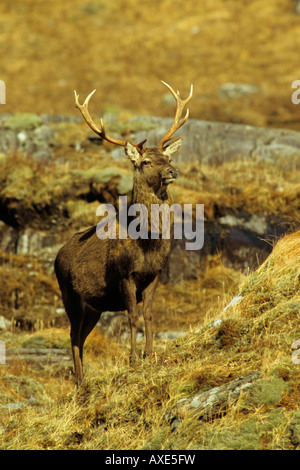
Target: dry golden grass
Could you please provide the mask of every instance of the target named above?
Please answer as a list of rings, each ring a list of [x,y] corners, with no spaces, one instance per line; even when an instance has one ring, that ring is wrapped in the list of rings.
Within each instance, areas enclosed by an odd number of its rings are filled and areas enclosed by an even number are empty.
[[[105,336],[96,329],[87,340],[85,358],[86,382],[78,391],[74,390],[71,365],[36,365],[17,360],[0,366],[0,449],[248,449],[292,449],[289,427],[299,405],[299,366],[291,362],[291,343],[300,338],[299,321],[299,236],[298,232],[283,239],[260,269],[246,277],[222,265],[219,256],[208,259],[197,280],[180,283],[172,288],[161,284],[154,302],[154,332],[172,329],[188,331],[187,335],[175,342],[156,340],[156,353],[151,360],[141,362],[134,367],[128,366],[128,344]],[[295,40],[300,34],[300,18],[294,14],[295,3],[283,0],[241,2],[214,0],[200,2],[164,0],[157,5],[149,1],[109,0],[51,2],[2,0],[0,7],[1,79],[7,83],[7,104],[0,109],[8,113],[21,112],[75,114],[73,89],[77,90],[82,98],[93,89],[98,88],[90,111],[112,118],[117,115],[126,133],[128,118],[139,115],[173,116],[173,108],[165,98],[159,80],[164,79],[185,94],[191,82],[196,87],[190,117],[195,118],[299,129],[299,110],[291,101],[291,83],[298,78],[298,52]],[[48,227],[49,217],[40,218],[45,209],[57,218],[64,230],[73,230],[94,223],[95,208],[93,204],[78,204],[78,194],[86,193],[88,172],[106,168],[109,148],[105,143],[100,151],[90,144],[87,159],[73,149],[74,142],[83,141],[87,134],[86,124],[59,123],[54,125],[65,145],[57,149],[53,160],[45,167],[20,154],[1,162],[0,183],[1,196],[17,200],[20,215],[28,217],[32,225]],[[289,219],[294,230],[299,224],[299,173],[258,162],[254,157],[246,162],[225,163],[217,169],[203,165],[180,167],[181,180],[173,189],[175,201],[205,204],[206,219],[213,219],[215,207],[229,208],[234,212],[265,213]],[[12,319],[16,312],[37,317],[45,307],[45,325],[50,311],[61,305],[56,281],[38,260],[0,253],[1,313]],[[171,433],[162,416],[181,398],[223,384],[252,370],[262,371],[267,390],[278,391],[278,400],[260,396],[256,401],[245,396],[222,417],[203,424],[187,415],[177,433]],[[19,347],[38,338],[62,348],[69,344],[69,329],[63,326],[36,332],[0,333],[7,347]],[[258,86],[258,93],[222,100],[218,88],[228,81]],[[243,297],[241,302],[223,312],[224,306],[239,292]],[[128,161],[121,161],[117,166],[126,175],[129,170]],[[26,403],[15,409],[2,405]],[[218,327],[212,323],[220,317],[223,321]],[[68,212],[67,228],[62,214]],[[284,393],[280,392],[283,382],[286,386]]]
[[[290,441],[289,427],[299,405],[299,366],[291,361],[291,343],[300,338],[299,317],[300,231],[281,239],[265,263],[241,282],[239,291],[243,299],[222,313],[222,308],[216,308],[210,320],[221,318],[223,322],[218,326],[203,320],[184,337],[173,342],[155,342],[157,353],[151,360],[141,362],[133,367],[128,365],[127,345],[105,338],[96,330],[87,341],[86,360],[86,381],[76,392],[66,370],[57,371],[27,369],[23,380],[20,371],[20,364],[1,367],[0,394],[7,402],[28,399],[30,392],[36,399],[36,405],[9,412],[3,408],[1,423],[3,432],[0,436],[0,449],[198,449],[202,448],[283,449],[294,448]],[[176,433],[171,433],[163,415],[181,399],[199,391],[223,384],[254,370],[261,371],[263,375],[262,389],[257,388],[256,395],[242,395],[239,401],[222,417],[202,423],[187,415]],[[43,335],[67,336],[67,330],[46,330]],[[5,380],[8,374],[15,374],[15,379]],[[174,296],[180,298],[182,293],[174,291]]]
[[[295,2],[284,0],[274,0],[245,2],[214,0],[200,2],[164,0],[156,4],[151,1],[137,2],[133,0],[94,0],[90,1],[74,0],[43,2],[35,0],[15,0],[13,4],[8,0],[3,0],[0,6],[1,28],[0,44],[2,52],[1,77],[7,84],[7,97],[6,112],[26,112],[68,114],[74,112],[73,90],[77,89],[82,97],[97,87],[92,109],[102,113],[123,109],[127,118],[129,114],[172,115],[173,111],[167,103],[162,102],[162,91],[159,80],[165,80],[184,92],[194,82],[195,94],[191,111],[192,117],[210,120],[242,122],[255,125],[299,128],[299,110],[291,101],[291,83],[299,78],[297,41],[300,31],[299,17],[294,14]],[[228,82],[246,83],[258,87],[258,93],[228,100],[219,98],[219,86]]]

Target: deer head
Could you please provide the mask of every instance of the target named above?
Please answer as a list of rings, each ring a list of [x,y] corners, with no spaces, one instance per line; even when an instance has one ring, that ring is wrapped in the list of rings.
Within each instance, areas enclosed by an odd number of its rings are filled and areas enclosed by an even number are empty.
[[[184,118],[180,120],[185,106],[192,96],[193,90],[193,86],[191,85],[190,93],[187,99],[184,100],[180,98],[179,91],[175,92],[171,86],[164,82],[161,82],[170,90],[176,101],[176,110],[173,124],[161,140],[157,147],[149,148],[144,147],[146,140],[136,144],[128,141],[111,137],[106,134],[102,118],[100,121],[100,129],[95,123],[91,117],[88,110],[88,106],[90,99],[96,90],[90,93],[82,105],[78,101],[79,95],[75,92],[75,98],[76,106],[79,110],[90,128],[103,139],[111,143],[125,147],[125,152],[127,156],[132,163],[134,168],[135,180],[146,183],[156,193],[177,179],[179,174],[177,169],[171,165],[172,157],[180,148],[182,141],[181,137],[171,142],[169,142],[173,137],[175,132],[187,121],[189,114],[188,108]]]

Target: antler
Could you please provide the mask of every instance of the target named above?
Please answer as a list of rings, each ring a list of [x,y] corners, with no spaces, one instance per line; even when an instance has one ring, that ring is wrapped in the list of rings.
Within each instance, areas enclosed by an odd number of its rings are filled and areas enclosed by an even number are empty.
[[[117,139],[107,135],[104,128],[104,124],[102,118],[100,120],[101,129],[98,128],[91,117],[88,110],[88,106],[90,98],[94,94],[96,90],[93,90],[87,97],[82,106],[78,101],[79,96],[75,90],[74,90],[76,106],[80,111],[83,117],[90,128],[103,139],[111,143],[122,146],[125,146],[127,142],[126,140]],[[147,139],[146,139],[137,144],[132,143],[139,151],[141,153],[144,151],[143,146]]]
[[[188,98],[184,100],[180,98],[180,94],[179,91],[175,92],[172,87],[163,81],[161,82],[169,89],[176,100],[177,104],[176,109],[174,121],[171,127],[162,139],[158,147],[162,149],[166,142],[168,142],[172,138],[174,134],[187,120],[189,116],[189,110],[188,108],[184,118],[180,121],[184,107],[191,98],[193,93],[193,85],[191,85],[190,93]]]
[[[74,90],[76,106],[80,111],[83,117],[90,128],[103,139],[114,144],[123,146],[127,145],[125,140],[118,139],[111,137],[108,136],[105,131],[103,122],[102,117],[100,121],[101,129],[98,128],[91,117],[89,113],[88,108],[89,101],[91,97],[95,92],[97,90],[93,90],[87,97],[82,106],[78,101],[79,96],[75,90]]]

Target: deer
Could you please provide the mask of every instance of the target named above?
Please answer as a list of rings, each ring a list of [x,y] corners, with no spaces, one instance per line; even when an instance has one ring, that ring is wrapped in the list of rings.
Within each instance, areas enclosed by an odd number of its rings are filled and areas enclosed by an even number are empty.
[[[160,274],[167,261],[171,246],[171,240],[160,237],[155,239],[110,238],[100,239],[97,235],[96,225],[76,234],[60,249],[55,260],[55,272],[62,296],[64,307],[70,323],[70,334],[76,384],[79,386],[83,380],[83,347],[86,339],[98,322],[103,312],[110,311],[127,311],[130,330],[130,350],[129,363],[133,365],[138,359],[136,348],[137,325],[139,316],[138,311],[138,304],[142,303],[142,308],[145,330],[145,341],[144,358],[152,355],[153,342],[152,323],[152,305]],[[132,165],[133,174],[132,203],[142,204],[148,209],[154,204],[172,204],[172,199],[168,191],[169,185],[176,181],[180,172],[171,164],[173,155],[180,149],[182,137],[173,139],[175,133],[189,118],[189,108],[182,119],[183,110],[194,92],[192,84],[188,98],[184,99],[168,83],[162,82],[169,90],[176,101],[175,117],[170,128],[162,138],[157,147],[145,147],[146,139],[137,144],[128,140],[124,140],[107,135],[102,118],[100,118],[100,129],[91,117],[88,108],[90,99],[96,90],[90,93],[82,105],[79,102],[79,96],[75,90],[75,106],[81,113],[88,126],[101,138],[112,144],[124,147],[126,155]],[[147,229],[150,231],[150,221]]]

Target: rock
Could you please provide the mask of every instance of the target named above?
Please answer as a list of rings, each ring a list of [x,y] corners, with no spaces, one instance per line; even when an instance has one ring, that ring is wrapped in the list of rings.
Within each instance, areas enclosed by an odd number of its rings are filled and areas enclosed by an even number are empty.
[[[100,329],[105,331],[108,336],[116,336],[120,337],[125,334],[129,334],[129,330],[128,321],[127,315],[121,312],[113,312],[107,311],[102,314],[100,319],[97,324]]]
[[[257,93],[259,91],[257,87],[253,85],[241,83],[225,83],[219,87],[218,93],[220,98],[225,99],[235,98],[239,98],[246,95],[249,95]]]
[[[184,331],[161,331],[163,332],[159,332],[156,334],[156,338],[160,340],[175,340],[182,337],[186,335],[186,332]]]
[[[31,228],[27,228],[20,232],[17,240],[16,247],[16,253],[20,255],[25,255],[43,258],[49,261],[53,261],[62,243],[60,239],[61,235],[53,232],[44,231],[36,230]]]
[[[181,400],[177,405],[186,412],[189,412],[193,414],[197,414],[197,418],[201,420],[208,420],[224,412],[237,401],[242,391],[250,389],[253,383],[263,376],[260,372],[253,372],[234,380],[226,384],[201,393],[197,394],[190,398]]]
[[[6,349],[6,359],[8,363],[12,360],[20,360],[24,362],[37,363],[60,363],[68,362],[72,360],[72,355],[68,349],[44,348],[20,348],[16,349]]]
[[[4,341],[0,340],[0,364],[6,364],[6,347]]]
[[[14,252],[15,250],[18,238],[18,231],[12,227],[9,226],[0,220],[0,250]]]
[[[190,118],[180,130],[180,134],[183,138],[183,143],[176,157],[178,163],[196,161],[208,164],[218,165],[226,161],[245,160],[254,156],[260,161],[264,161],[273,164],[279,164],[285,169],[300,169],[299,153],[300,143],[300,132],[284,129],[269,129],[247,125],[239,124],[215,122],[207,122]],[[132,141],[140,141],[147,136],[147,146],[158,145],[162,136],[172,124],[172,119],[148,117],[149,121],[155,128],[151,130],[136,133],[131,136]],[[111,154],[113,158],[121,158],[121,152],[118,148],[115,154]]]
[[[52,156],[52,148],[56,134],[52,128],[44,124],[41,117],[31,113],[19,114],[9,116],[0,123],[0,152],[1,152],[7,155],[17,151],[21,153],[30,154],[33,159],[45,161]]]
[[[12,322],[4,317],[5,316],[0,316],[0,330],[6,330],[10,328],[12,324]]]
[[[176,420],[177,428],[186,415],[194,416],[199,420],[207,421],[223,414],[227,411],[228,408],[236,403],[241,393],[247,390],[249,390],[256,381],[261,378],[262,374],[260,372],[256,371],[236,379],[224,385],[210,389],[210,390],[198,393],[188,398],[181,399],[173,409],[167,411],[162,419],[174,427],[174,423]]]
[[[266,234],[268,230],[269,226],[268,221],[268,217],[264,214],[254,214],[243,217],[244,216],[240,217],[232,214],[228,214],[219,218],[217,221],[223,225],[226,225],[230,227],[242,227],[242,228],[253,232],[262,235]]]
[[[268,247],[266,242],[260,239],[256,233],[243,229],[234,227],[229,229],[228,233],[223,237],[223,250],[222,257],[224,260],[227,267],[241,270],[242,272],[246,274],[249,268],[252,269],[257,266],[258,262],[262,263],[270,253],[272,247]]]
[[[1,129],[0,127],[0,150],[3,154],[7,155],[14,152],[18,149],[18,141],[17,134],[15,131],[7,129]]]
[[[130,337],[130,332],[128,318],[127,314],[124,312],[113,312],[107,311],[102,314],[100,319],[97,324],[100,329],[105,332],[105,334],[112,337],[113,336],[117,337],[126,342]],[[158,332],[155,337],[159,340],[175,340],[185,335],[187,333],[184,331],[165,331],[161,332]],[[138,324],[137,341],[140,342],[145,340],[143,329]]]
[[[19,410],[25,407],[27,402],[25,401],[20,401],[22,402],[10,403],[4,404],[0,404],[0,406],[2,409],[6,409],[10,411],[15,410]]]
[[[300,132],[283,129],[267,129],[248,125],[217,122],[207,122],[190,118],[180,132],[183,137],[183,144],[176,158],[177,162],[195,161],[195,160],[210,164],[217,164],[238,159],[246,159],[252,156],[257,156],[258,160],[267,161],[271,164],[277,163],[286,169],[300,168],[299,150],[300,146]],[[35,158],[45,160],[52,156],[52,147],[61,144],[56,138],[56,134],[50,124],[59,122],[74,123],[81,122],[79,116],[57,116],[37,115],[28,113],[24,115],[5,115],[0,120],[0,152],[6,155],[15,151],[28,152]],[[147,146],[156,146],[172,123],[172,119],[156,117],[144,117],[142,118],[135,118],[126,123],[126,128],[131,130],[131,139],[138,142],[147,137]],[[228,96],[233,94],[239,96],[255,92],[255,87],[245,84],[227,84],[223,86]],[[111,155],[113,159],[124,159],[124,149],[119,147],[112,150]]]
[[[224,314],[226,310],[232,306],[240,302],[243,298],[243,296],[239,295],[236,296],[227,304],[223,310],[223,312]]]

